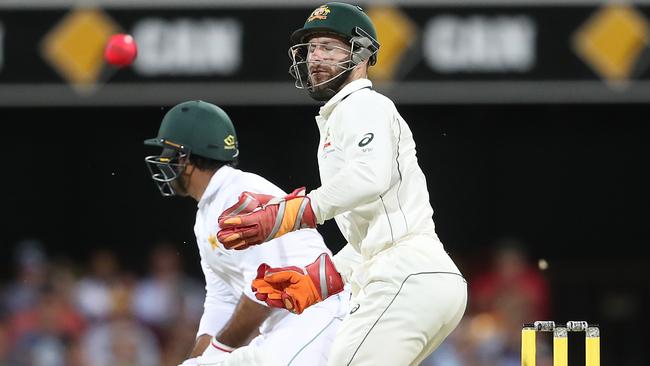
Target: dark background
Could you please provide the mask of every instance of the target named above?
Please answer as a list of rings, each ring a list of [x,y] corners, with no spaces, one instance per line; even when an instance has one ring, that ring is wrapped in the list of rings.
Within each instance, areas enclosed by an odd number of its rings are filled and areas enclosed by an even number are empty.
[[[581,319],[600,322],[607,331],[603,333],[602,364],[642,364],[644,333],[634,325],[650,305],[647,265],[649,188],[648,167],[650,129],[646,122],[650,105],[633,105],[407,105],[399,108],[414,132],[419,161],[427,177],[438,233],[447,249],[468,277],[481,269],[492,244],[504,235],[516,236],[525,242],[532,262],[545,258],[550,266],[545,273],[552,284],[553,313],[557,320]],[[187,244],[179,251],[189,272],[200,277],[193,230],[195,203],[190,199],[162,198],[151,180],[143,158],[156,152],[142,145],[143,139],[155,136],[161,118],[170,106],[143,108],[0,108],[0,120],[3,124],[1,149],[6,160],[2,170],[3,245],[2,276],[11,276],[11,247],[22,238],[38,238],[46,244],[46,250],[53,255],[82,261],[95,247],[111,247],[132,271],[144,271],[144,258],[157,240],[168,239]],[[305,185],[309,191],[320,184],[315,156],[318,133],[313,117],[317,110],[316,105],[296,107],[226,107],[236,126],[240,141],[240,168],[260,174],[286,190]],[[336,252],[344,242],[332,221],[320,230],[331,248]]]
[[[471,255],[496,238],[508,234],[523,237],[536,257],[549,259],[639,259],[648,234],[648,169],[650,127],[644,122],[650,105],[570,105],[548,106],[521,105],[517,106],[404,106],[399,109],[414,131],[419,161],[426,175],[440,238],[454,254]],[[143,140],[156,135],[160,121],[169,106],[154,108],[60,108],[0,109],[0,118],[4,123],[2,150],[10,163],[5,167],[3,205],[10,220],[3,237],[10,243],[28,234],[47,241],[54,251],[66,249],[73,255],[86,246],[99,244],[128,248],[128,252],[146,250],[147,243],[162,235],[179,240],[192,240],[194,201],[160,197],[143,162],[144,156],[158,152],[142,145]],[[294,107],[226,107],[236,126],[240,142],[240,168],[258,173],[287,190],[303,185],[312,190],[319,182],[315,151],[319,136],[313,118],[318,106]],[[324,230],[333,249],[342,244],[336,230]]]

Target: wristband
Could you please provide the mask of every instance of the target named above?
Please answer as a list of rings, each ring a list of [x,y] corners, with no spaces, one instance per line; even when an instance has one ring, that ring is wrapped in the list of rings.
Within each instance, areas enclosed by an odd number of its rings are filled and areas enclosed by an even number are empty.
[[[217,337],[213,337],[211,342],[211,346],[223,352],[225,352],[230,353],[236,349],[235,347],[232,347],[224,344],[220,342],[215,338]]]

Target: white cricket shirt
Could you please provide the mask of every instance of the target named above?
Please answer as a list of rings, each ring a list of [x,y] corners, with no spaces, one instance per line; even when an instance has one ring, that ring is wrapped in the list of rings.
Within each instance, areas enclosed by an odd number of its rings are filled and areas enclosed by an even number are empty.
[[[334,217],[343,235],[354,250],[366,259],[391,246],[407,235],[427,235],[439,242],[435,230],[425,177],[418,164],[415,144],[411,131],[391,100],[373,90],[369,79],[359,79],[348,84],[322,107],[316,120],[320,133],[320,140],[317,153],[322,186],[309,193],[313,210],[319,223]],[[346,248],[335,257],[335,262],[342,274],[346,271],[340,257],[351,254],[350,248]]]
[[[203,314],[197,335],[206,334],[215,335],[230,318],[242,294],[261,304],[266,305],[255,298],[251,288],[252,280],[256,277],[258,265],[266,263],[273,267],[296,266],[304,266],[313,262],[323,252],[331,254],[319,233],[313,229],[305,229],[290,233],[261,245],[253,246],[244,250],[227,250],[218,241],[216,235],[219,229],[218,218],[222,212],[236,203],[240,194],[244,191],[280,196],[287,195],[282,190],[262,177],[223,165],[214,175],[199,202],[194,229],[201,259],[201,264],[206,280],[206,296]],[[283,309],[274,309],[273,313],[259,329],[263,333],[272,331],[274,325],[286,316],[298,316]]]

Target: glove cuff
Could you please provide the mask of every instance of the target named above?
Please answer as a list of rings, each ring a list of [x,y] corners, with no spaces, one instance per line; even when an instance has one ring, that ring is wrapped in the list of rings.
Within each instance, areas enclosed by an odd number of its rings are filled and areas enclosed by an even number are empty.
[[[306,196],[301,204],[302,214],[298,217],[300,217],[300,228],[317,228],[317,222],[311,203],[310,197]]]
[[[331,259],[327,253],[322,253],[315,262],[305,267],[306,271],[316,288],[318,296],[319,296],[321,301],[326,299],[326,298],[342,291],[344,287],[344,283],[341,276],[336,269]]]
[[[300,205],[296,207],[297,212],[295,216],[296,217],[295,224],[291,231],[293,231],[304,228],[316,228],[317,224],[315,216],[311,204],[311,198],[305,195],[306,190],[305,187],[301,187],[294,190],[293,192],[283,198],[287,201],[295,199],[299,199]]]

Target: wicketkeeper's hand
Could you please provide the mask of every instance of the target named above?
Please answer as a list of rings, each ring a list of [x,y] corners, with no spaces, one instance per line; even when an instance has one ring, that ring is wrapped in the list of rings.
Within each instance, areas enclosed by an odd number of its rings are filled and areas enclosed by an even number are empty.
[[[247,248],[252,245],[257,245],[281,236],[289,232],[304,228],[316,228],[316,219],[310,204],[310,199],[304,195],[305,191],[304,186],[283,197],[275,197],[245,192],[240,195],[238,202],[220,215],[218,222],[221,229],[217,234],[218,240],[228,249],[235,249],[239,250]]]
[[[317,260],[303,268],[293,266],[277,268],[272,268],[264,263],[259,266],[257,276],[252,283],[252,289],[257,299],[266,302],[269,306],[283,308],[297,314],[302,313],[306,308],[331,296],[342,291],[344,287],[343,281],[327,253],[322,253]]]

